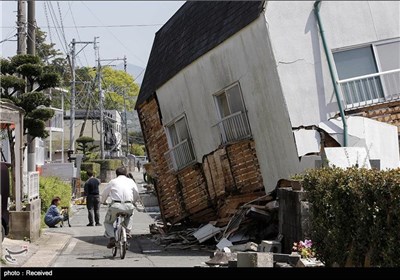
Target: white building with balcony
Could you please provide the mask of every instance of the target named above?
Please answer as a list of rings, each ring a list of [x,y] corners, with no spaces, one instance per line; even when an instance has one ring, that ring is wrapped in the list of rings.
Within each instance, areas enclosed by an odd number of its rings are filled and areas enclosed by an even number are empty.
[[[206,189],[211,191],[217,180],[227,179],[223,162],[228,156],[229,167],[236,185],[244,178],[256,178],[244,173],[253,168],[259,169],[266,192],[272,190],[279,179],[288,177],[314,166],[324,147],[339,147],[345,144],[343,135],[347,135],[347,146],[365,147],[370,155],[376,155],[382,168],[394,168],[399,166],[399,147],[396,128],[400,123],[400,2],[364,1],[329,1],[315,2],[297,1],[217,2],[188,2],[157,32],[136,106],[139,115],[147,145],[149,157],[159,178],[159,185],[166,189],[173,184],[183,190],[182,201],[186,200],[182,177],[190,166],[199,165],[203,171],[208,171],[209,156],[224,148],[219,159],[213,159],[220,176],[203,175]],[[390,125],[373,122],[374,129],[367,133],[367,122],[348,116],[355,114],[366,116],[365,111],[371,105],[381,108],[396,106],[391,117],[384,116]],[[243,158],[243,164],[248,167],[239,172],[232,162],[238,160],[229,152],[230,146],[254,142],[256,163],[250,165],[251,158]],[[162,176],[167,170],[179,183]],[[169,169],[162,168],[165,160]],[[179,191],[173,191],[173,195],[181,195]],[[329,120],[340,117],[338,122]],[[306,128],[307,133],[298,133]]]

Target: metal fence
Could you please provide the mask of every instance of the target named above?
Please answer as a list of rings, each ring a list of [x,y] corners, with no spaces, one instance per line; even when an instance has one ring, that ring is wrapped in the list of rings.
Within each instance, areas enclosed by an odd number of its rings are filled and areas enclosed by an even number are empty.
[[[393,70],[377,73],[362,76],[338,81],[342,94],[343,101],[347,109],[360,107],[373,104],[377,104],[394,100],[400,100],[400,69]]]
[[[28,200],[31,201],[35,199],[39,198],[39,172],[29,172],[28,175]]]
[[[167,152],[164,154],[167,160],[168,166],[170,170],[177,170],[181,169],[186,166],[187,166],[195,161],[195,158],[193,149],[191,143],[188,139],[186,139],[181,142],[172,148]]]
[[[223,144],[243,139],[251,136],[250,126],[247,117],[247,113],[239,111],[228,116],[224,118],[217,124],[220,130]]]

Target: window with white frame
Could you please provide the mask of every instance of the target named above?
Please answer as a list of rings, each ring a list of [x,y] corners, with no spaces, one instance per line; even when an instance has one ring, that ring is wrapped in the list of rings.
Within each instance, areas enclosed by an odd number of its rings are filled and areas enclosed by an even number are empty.
[[[166,129],[168,137],[168,141],[170,149],[165,155],[167,159],[170,169],[178,170],[183,168],[195,162],[195,155],[192,143],[185,116],[181,116],[171,123],[166,126]]]
[[[400,40],[397,39],[388,41],[378,42],[351,49],[338,51],[334,52],[333,55],[339,79],[339,83],[345,103],[351,107],[372,103],[376,103],[400,98]]]
[[[221,135],[223,143],[227,143],[243,139],[251,136],[250,128],[245,108],[239,83],[235,83],[218,93],[214,95],[216,105],[218,113],[220,119],[217,125],[218,125]]]

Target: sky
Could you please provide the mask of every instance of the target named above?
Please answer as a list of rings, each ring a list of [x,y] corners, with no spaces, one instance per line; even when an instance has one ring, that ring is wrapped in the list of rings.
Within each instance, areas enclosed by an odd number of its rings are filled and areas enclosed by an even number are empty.
[[[155,34],[162,26],[184,3],[183,1],[36,1],[36,18],[37,26],[47,33],[47,42],[52,42],[56,44],[55,48],[65,53],[73,38],[77,41],[94,41],[94,37],[98,37],[100,59],[109,59],[122,58],[126,55],[128,63],[145,68],[149,57]],[[0,1],[1,19],[0,37],[1,57],[10,57],[16,54],[17,41],[8,41],[16,39],[16,21],[17,1]],[[77,57],[77,66],[94,66],[96,57],[92,45],[87,45]],[[76,45],[77,51],[81,50],[83,44]],[[111,63],[119,64],[123,62],[119,61]],[[62,22],[64,33],[60,27]],[[102,62],[103,65],[112,62]]]

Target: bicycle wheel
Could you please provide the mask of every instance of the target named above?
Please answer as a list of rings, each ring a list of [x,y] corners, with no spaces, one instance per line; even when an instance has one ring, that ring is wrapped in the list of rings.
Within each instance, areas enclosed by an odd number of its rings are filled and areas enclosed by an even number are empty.
[[[121,259],[124,259],[126,254],[126,250],[127,244],[126,246],[127,241],[126,234],[126,230],[124,226],[121,226],[120,230],[120,234],[119,238],[120,242],[119,243],[120,255]]]
[[[121,241],[120,244],[119,248],[120,250],[120,255],[121,259],[124,259],[126,254],[126,241]]]

